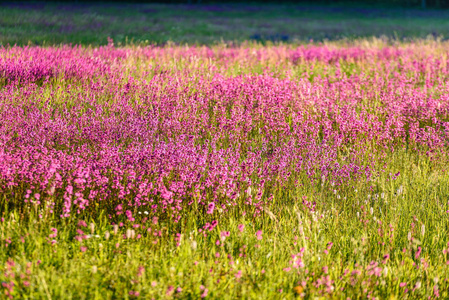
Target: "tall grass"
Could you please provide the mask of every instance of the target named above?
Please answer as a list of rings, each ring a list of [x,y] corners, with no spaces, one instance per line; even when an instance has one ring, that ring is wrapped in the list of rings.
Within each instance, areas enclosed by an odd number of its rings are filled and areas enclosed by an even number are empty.
[[[0,93],[0,255],[2,294],[10,298],[252,298],[425,298],[448,298],[448,245],[449,179],[447,175],[448,125],[447,120],[449,105],[446,81],[448,74],[446,43],[432,41],[387,45],[377,39],[347,45],[336,43],[303,47],[246,45],[235,47],[140,47],[116,48],[111,44],[103,47],[5,48],[0,51],[2,86]]]

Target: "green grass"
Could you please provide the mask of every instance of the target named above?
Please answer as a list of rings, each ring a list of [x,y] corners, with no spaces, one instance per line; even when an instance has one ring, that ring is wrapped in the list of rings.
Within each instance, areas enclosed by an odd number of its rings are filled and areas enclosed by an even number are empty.
[[[36,2],[26,3],[0,3],[0,44],[36,45],[48,45],[66,43],[89,45],[107,44],[107,38],[111,37],[117,44],[136,43],[161,44],[169,41],[179,43],[214,44],[221,41],[241,42],[252,38],[259,41],[269,40],[296,43],[307,42],[311,39],[316,41],[375,36],[385,36],[398,39],[423,38],[429,35],[436,36],[449,37],[449,11],[374,7],[361,7],[330,5],[321,7],[316,5],[267,5],[245,4],[211,5],[114,4],[91,4],[82,2],[69,4]]]
[[[447,248],[449,179],[442,168],[429,160],[403,152],[389,157],[388,169],[368,185],[363,183],[335,188],[327,184],[320,186],[306,185],[289,187],[275,193],[275,205],[261,217],[252,218],[250,212],[242,218],[237,211],[228,218],[221,218],[218,227],[204,236],[199,230],[204,222],[201,216],[194,212],[181,223],[144,221],[131,238],[131,228],[125,224],[116,235],[105,215],[92,220],[88,215],[81,215],[88,227],[77,226],[78,219],[61,220],[50,216],[36,217],[35,213],[21,214],[17,211],[3,213],[4,221],[0,223],[1,241],[0,261],[4,266],[0,281],[15,283],[11,294],[19,298],[38,299],[132,299],[136,290],[142,298],[166,299],[170,298],[197,299],[202,295],[201,285],[208,289],[208,297],[220,299],[251,298],[290,299],[300,296],[315,300],[326,287],[313,286],[329,274],[333,280],[331,298],[340,299],[363,299],[369,296],[379,299],[404,297],[406,288],[408,297],[414,299],[433,297],[436,286],[443,300],[449,296],[449,267],[443,263],[449,259],[442,251]],[[288,271],[292,261],[291,255],[303,252],[304,267]],[[314,214],[301,203],[304,198],[316,202],[317,208]],[[58,228],[57,243],[52,246],[50,236],[52,227]],[[379,276],[372,274],[369,266],[377,262],[382,271]],[[78,228],[91,237],[80,242],[76,238]],[[217,245],[221,231],[229,231],[231,235]],[[395,181],[389,180],[389,171],[402,172]],[[263,230],[262,240],[256,240],[256,230]],[[246,225],[243,233],[238,230],[238,224]],[[175,233],[182,233],[178,242],[174,240]],[[418,247],[422,247],[422,255],[416,257]],[[383,259],[384,254],[390,254],[389,259]],[[403,282],[407,283],[406,287],[399,286]],[[160,236],[153,235],[160,231]]]
[[[377,161],[387,164],[386,170],[369,183],[361,182],[348,183],[337,188],[329,184],[311,185],[305,175],[298,174],[297,179],[302,185],[291,184],[285,188],[274,192],[274,204],[259,217],[253,217],[250,209],[242,218],[242,206],[222,217],[218,214],[206,218],[192,210],[180,222],[145,220],[145,214],[138,215],[138,229],[125,222],[116,234],[107,215],[92,216],[85,211],[75,218],[62,219],[45,211],[11,209],[5,195],[0,210],[0,300],[10,295],[18,299],[134,299],[136,291],[142,299],[198,299],[208,289],[208,299],[291,299],[299,297],[316,300],[327,286],[315,286],[330,274],[332,291],[321,298],[358,299],[435,298],[437,289],[442,300],[449,297],[449,270],[447,252],[449,237],[449,180],[446,161],[434,161],[413,151],[402,150]],[[229,5],[218,11],[210,11],[210,6],[194,6],[189,10],[184,6],[150,5],[84,5],[48,4],[44,6],[2,6],[0,10],[0,43],[21,45],[73,43],[87,45],[106,44],[109,36],[117,43],[188,43],[213,44],[221,40],[243,42],[255,35],[278,40],[279,35],[288,35],[290,42],[386,35],[395,38],[418,38],[433,35],[449,36],[449,12],[408,9],[379,9],[357,16],[355,8],[328,7],[324,11],[309,5],[296,10],[291,6],[271,5],[255,11],[253,6]],[[256,63],[240,62],[222,72],[229,76],[263,72],[266,66]],[[301,78],[309,66],[270,65],[270,70],[280,77],[284,76],[282,70],[290,70]],[[220,219],[218,227],[204,236],[200,230],[211,218]],[[303,268],[291,268],[292,254],[302,253]],[[301,200],[316,201],[316,212],[311,212]],[[67,83],[56,79],[53,86],[49,85],[48,94]],[[193,68],[188,61],[176,61],[172,64],[185,69]],[[379,276],[373,274],[371,266],[376,263],[383,270]],[[230,235],[216,245],[222,231],[229,231]],[[55,96],[55,106],[71,99]],[[364,70],[356,65],[347,72],[359,73]],[[80,228],[89,237],[79,242]],[[52,228],[58,229],[57,238],[51,238]],[[390,174],[399,173],[398,179],[391,181]],[[255,235],[259,229],[263,232],[261,241]],[[85,220],[87,227],[77,225],[79,220]],[[316,62],[316,71],[325,68]],[[238,228],[239,224],[246,225],[242,233]],[[131,60],[130,64],[139,68],[139,64]],[[418,246],[423,252],[417,257]]]

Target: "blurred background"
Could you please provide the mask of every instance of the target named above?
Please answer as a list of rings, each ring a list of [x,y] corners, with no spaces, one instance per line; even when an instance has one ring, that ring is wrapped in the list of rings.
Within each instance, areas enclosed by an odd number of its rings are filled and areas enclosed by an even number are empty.
[[[249,2],[198,0],[137,1],[12,1],[0,2],[0,44],[4,46],[9,45],[57,45],[63,43],[89,45],[103,45],[108,43],[108,37],[112,38],[117,45],[134,44],[153,44],[162,45],[167,43],[205,45],[225,42],[234,43],[253,41],[264,43],[299,43],[371,37],[378,37],[399,40],[422,38],[447,39],[449,35],[449,0],[388,0],[332,1],[328,0],[306,1],[253,1]]]

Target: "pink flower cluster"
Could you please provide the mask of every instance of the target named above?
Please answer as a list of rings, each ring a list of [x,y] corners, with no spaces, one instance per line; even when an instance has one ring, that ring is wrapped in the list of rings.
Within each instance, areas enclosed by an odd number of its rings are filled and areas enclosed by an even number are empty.
[[[108,209],[110,214],[134,220],[136,211],[180,220],[185,209],[196,207],[210,215],[225,213],[231,206],[246,205],[258,208],[271,201],[274,190],[306,179],[312,184],[338,185],[356,180],[370,181],[373,174],[382,171],[382,160],[391,152],[407,149],[436,157],[447,154],[449,97],[446,81],[449,74],[449,63],[440,58],[440,50],[414,44],[404,48],[330,48],[326,46],[246,48],[169,47],[165,48],[115,48],[111,45],[93,49],[66,46],[61,48],[15,47],[0,49],[0,75],[3,87],[0,91],[0,190],[6,200],[21,205],[39,205],[63,217],[99,206]],[[230,75],[239,61],[248,71],[243,75]],[[252,72],[254,66],[263,66],[262,75]],[[174,60],[180,65],[173,69]],[[280,70],[271,72],[273,66]]]

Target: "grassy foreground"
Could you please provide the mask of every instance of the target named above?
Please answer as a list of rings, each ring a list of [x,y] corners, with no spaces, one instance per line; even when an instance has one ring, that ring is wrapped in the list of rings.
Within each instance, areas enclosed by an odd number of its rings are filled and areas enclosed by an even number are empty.
[[[0,259],[3,269],[0,276],[4,294],[18,298],[78,299],[133,298],[163,299],[178,298],[188,299],[207,298],[223,299],[250,298],[292,299],[299,296],[308,299],[324,298],[361,299],[448,298],[448,208],[449,183],[447,176],[426,160],[413,159],[402,153],[395,160],[394,169],[402,172],[393,184],[386,176],[379,176],[372,190],[361,186],[356,189],[323,187],[318,189],[307,185],[301,188],[289,187],[278,194],[277,205],[258,218],[240,217],[236,212],[221,220],[219,225],[205,236],[200,227],[201,217],[194,213],[181,224],[174,226],[170,223],[146,218],[132,226],[113,227],[105,217],[64,220],[45,218],[39,219],[32,212],[29,217],[12,212],[5,212],[0,227],[2,238]],[[305,196],[314,199],[317,205],[315,213],[306,209],[299,199]]]
[[[300,47],[251,44],[235,47],[115,47],[111,44],[97,48],[67,47],[17,47],[1,49],[0,130],[0,297],[15,299],[201,299],[292,299],[296,297],[308,299],[444,299],[449,297],[449,186],[448,165],[449,75],[447,43],[432,40],[390,45],[375,39],[350,44],[330,43]]]

